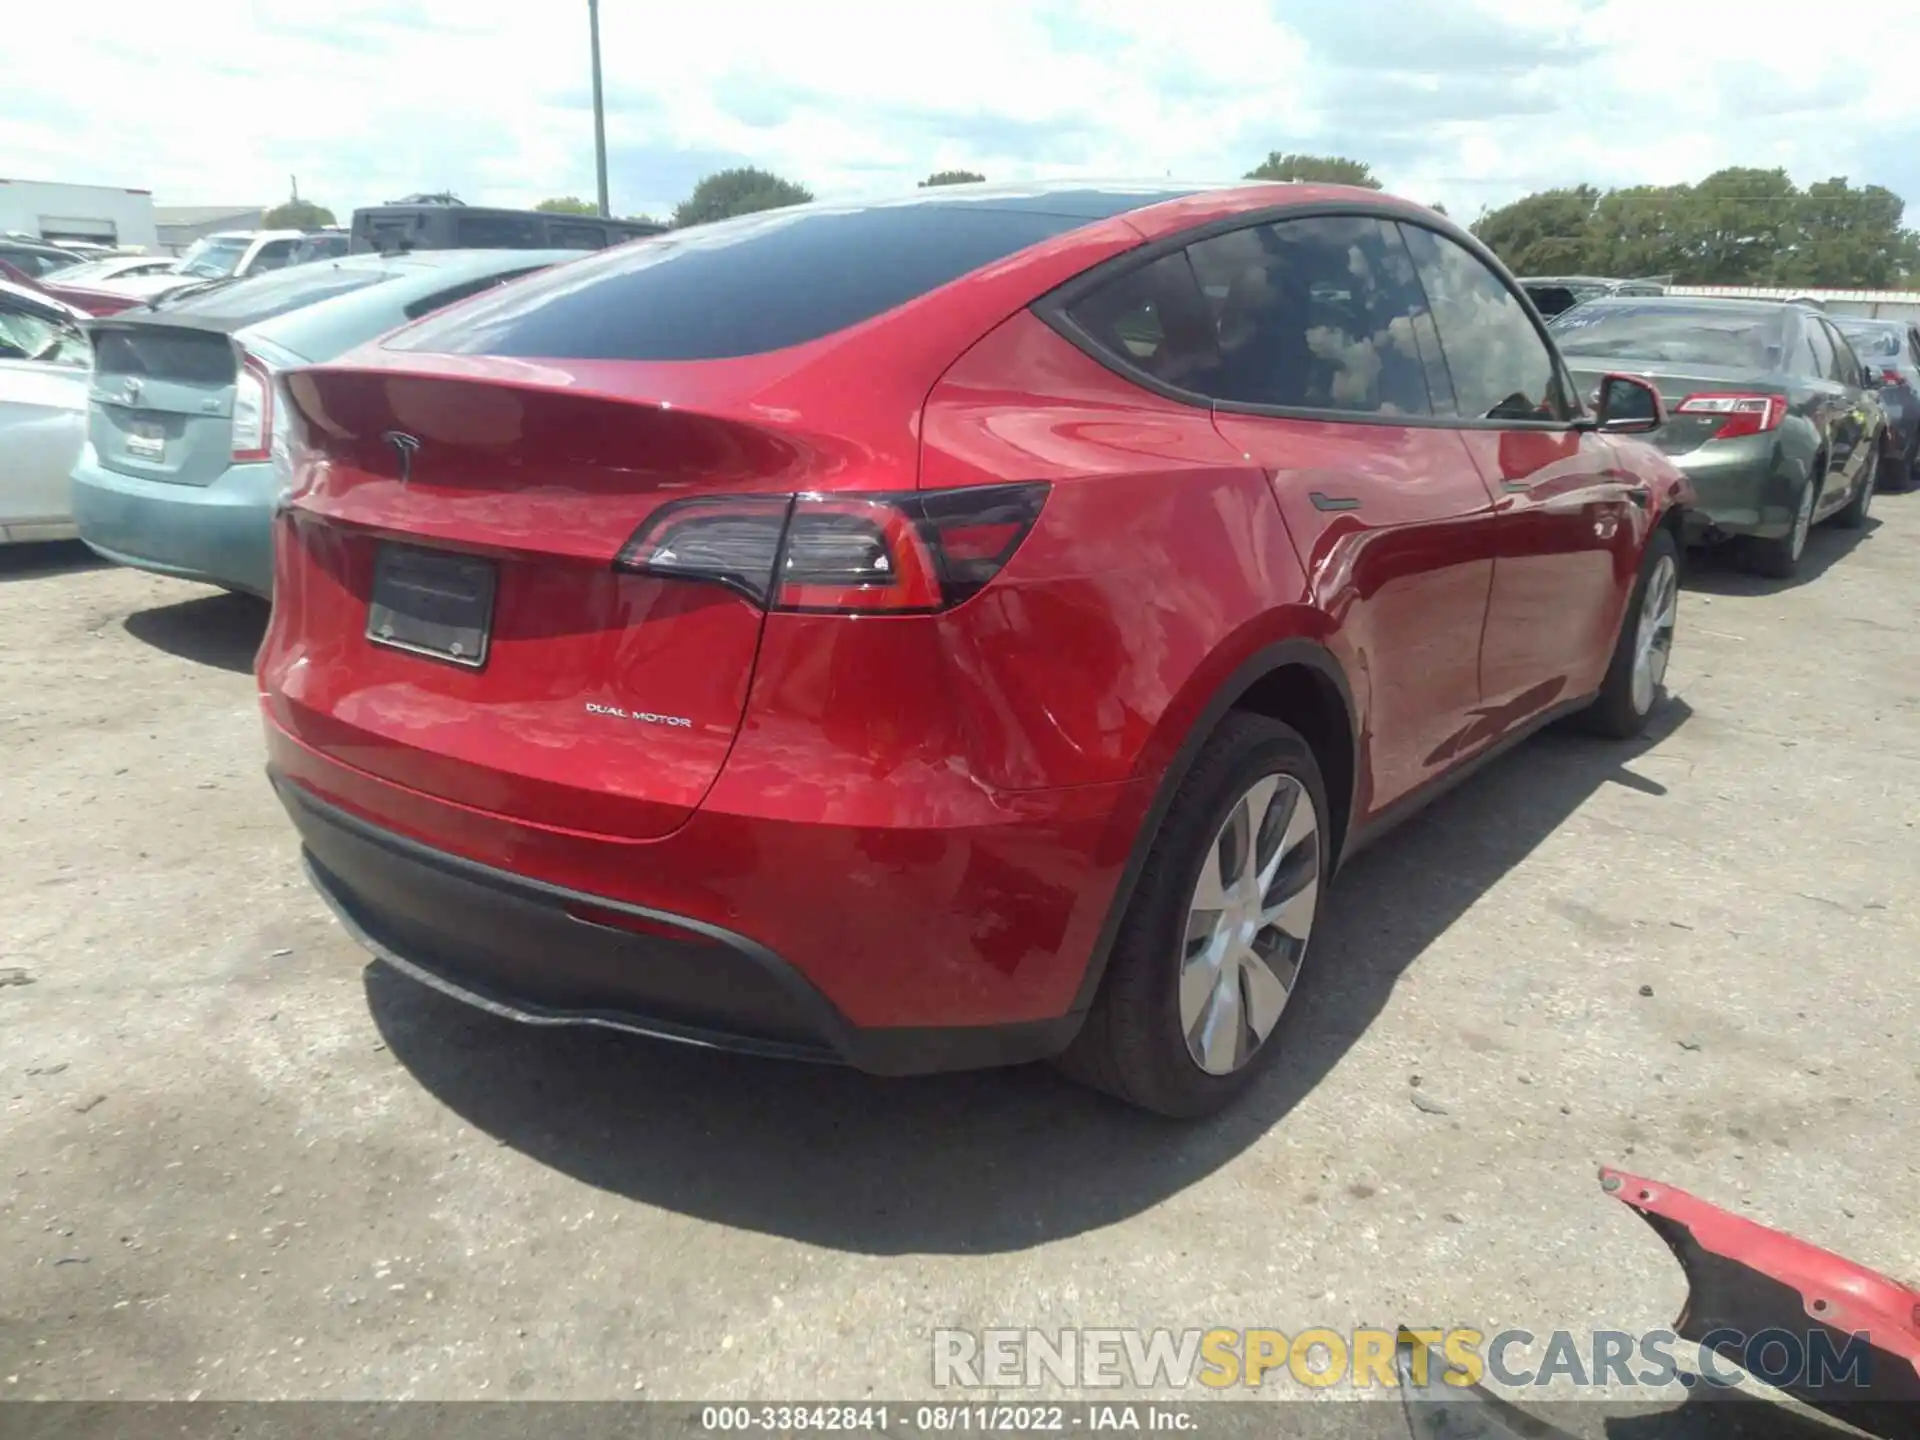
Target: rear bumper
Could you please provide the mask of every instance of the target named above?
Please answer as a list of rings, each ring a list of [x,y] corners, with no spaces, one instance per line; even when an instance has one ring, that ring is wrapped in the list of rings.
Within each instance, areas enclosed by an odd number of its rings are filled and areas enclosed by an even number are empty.
[[[269,774],[300,835],[307,871],[323,898],[362,946],[412,977],[467,1003],[522,1022],[599,1026],[688,1043],[782,1058],[844,1063],[874,1074],[900,1075],[1024,1063],[1056,1054],[1071,1041],[1084,1017],[1079,1013],[993,1024],[889,1026],[856,1024],[793,964],[757,941],[712,923],[602,895],[582,893],[445,852],[385,829],[326,801],[281,773]]]
[[[1736,534],[1774,539],[1790,532],[1796,498],[1793,474],[1770,445],[1766,450],[1740,442],[1728,442],[1720,454],[1709,448],[1669,457],[1691,480],[1696,495],[1683,520],[1683,536],[1690,544]]]
[[[74,518],[81,539],[107,560],[157,573],[237,589],[270,599],[272,590],[272,513],[278,485],[271,464],[236,464],[207,487],[156,481],[110,471],[98,464],[90,448],[84,452],[71,477]]]

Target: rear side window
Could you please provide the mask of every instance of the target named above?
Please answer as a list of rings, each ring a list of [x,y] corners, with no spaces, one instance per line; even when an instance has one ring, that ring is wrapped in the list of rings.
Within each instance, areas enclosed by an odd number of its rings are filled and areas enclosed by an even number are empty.
[[[461,248],[538,248],[542,243],[539,221],[533,218],[498,215],[460,215],[456,221],[457,245]]]
[[[1425,356],[1437,356],[1432,320],[1410,256],[1393,225],[1369,217],[1332,216],[1259,225],[1196,243],[1188,251],[1197,278],[1213,309],[1220,363],[1198,388],[1223,402],[1383,416],[1433,414]]]
[[[1897,328],[1885,327],[1849,326],[1843,323],[1837,327],[1850,343],[1856,354],[1864,359],[1871,357],[1898,357],[1901,353],[1901,333]]]
[[[587,250],[605,249],[606,235],[602,227],[572,222],[550,222],[548,228],[549,242],[553,247]]]
[[[767,352],[812,341],[878,315],[994,261],[1086,223],[1083,218],[962,204],[908,204],[861,209],[773,211],[675,232],[575,262],[439,320],[429,320],[392,341],[395,349],[523,357],[661,361],[717,359]]]
[[[1201,391],[1219,366],[1219,353],[1212,314],[1198,287],[1186,253],[1181,250],[1129,271],[1093,291],[1068,309],[1068,317],[1087,339],[1119,361],[1163,384],[1190,391]]]
[[[1431,306],[1460,413],[1465,418],[1504,421],[1566,421],[1576,412],[1564,392],[1554,355],[1518,298],[1483,261],[1453,240],[1421,227],[1403,224],[1403,232]]]

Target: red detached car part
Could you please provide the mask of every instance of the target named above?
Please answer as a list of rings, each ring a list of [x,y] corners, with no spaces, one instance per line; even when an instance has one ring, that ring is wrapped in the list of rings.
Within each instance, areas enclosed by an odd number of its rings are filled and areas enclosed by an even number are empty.
[[[1823,1332],[1833,1355],[1843,1355],[1856,1335],[1869,1345],[1860,1370],[1828,1383],[1782,1384],[1783,1391],[1837,1419],[1888,1440],[1920,1438],[1920,1293],[1830,1252],[1728,1212],[1662,1182],[1603,1167],[1600,1176],[1603,1189],[1642,1216],[1671,1249],[1687,1275],[1690,1296],[1674,1327],[1680,1337],[1701,1345],[1718,1332],[1737,1332],[1749,1338],[1770,1330],[1786,1331],[1804,1345]],[[1741,1346],[1720,1339],[1714,1352],[1739,1361]]]

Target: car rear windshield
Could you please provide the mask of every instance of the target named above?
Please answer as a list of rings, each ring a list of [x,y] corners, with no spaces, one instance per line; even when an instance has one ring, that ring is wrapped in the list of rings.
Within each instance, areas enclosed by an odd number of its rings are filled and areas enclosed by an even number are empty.
[[[174,299],[164,298],[154,307],[172,316],[192,317],[222,328],[238,328],[391,279],[396,271],[372,265],[351,266],[322,262],[275,271],[234,282],[221,283]]]
[[[1860,357],[1899,357],[1902,353],[1902,328],[1897,326],[1863,325],[1852,325],[1838,321],[1838,327]]]
[[[818,339],[896,307],[984,265],[1087,223],[1086,217],[962,203],[928,203],[853,209],[773,211],[667,234],[576,262],[436,321],[431,319],[391,341],[395,349],[519,357],[672,361],[728,358],[771,351]]]
[[[1777,369],[1784,352],[1785,316],[1784,311],[1746,311],[1669,305],[1610,305],[1590,303],[1558,316],[1549,324],[1563,354],[1570,358],[1629,359],[1765,370]]]

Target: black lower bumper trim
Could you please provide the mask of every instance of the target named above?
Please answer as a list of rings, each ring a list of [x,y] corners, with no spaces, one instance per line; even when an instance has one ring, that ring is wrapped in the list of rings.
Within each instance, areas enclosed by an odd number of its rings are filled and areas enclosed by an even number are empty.
[[[278,775],[270,776],[302,839],[307,870],[318,891],[360,945],[412,978],[476,1007],[529,1024],[597,1026],[687,1043],[779,1058],[844,1063],[871,1073],[900,1075],[1024,1063],[1059,1053],[1079,1030],[1083,1014],[994,1026],[855,1027],[798,970],[762,945],[718,926],[526,878],[440,851],[366,822]],[[591,917],[635,921],[635,930]]]

